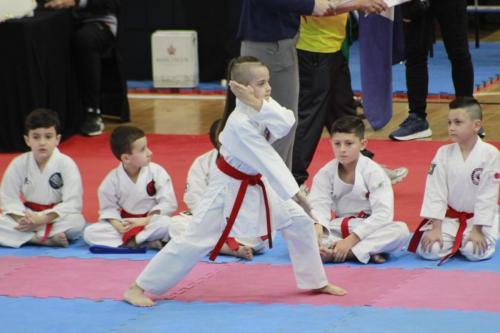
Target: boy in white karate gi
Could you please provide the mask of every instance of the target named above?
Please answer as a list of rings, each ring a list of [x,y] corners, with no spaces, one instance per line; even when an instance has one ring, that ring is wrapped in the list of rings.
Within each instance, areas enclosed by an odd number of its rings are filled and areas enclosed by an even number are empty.
[[[477,134],[482,125],[482,113],[479,103],[471,97],[459,97],[450,103],[450,110],[448,116],[448,133],[454,143],[445,145],[439,148],[432,162],[428,172],[423,202],[420,214],[424,219],[410,242],[409,251],[416,252],[423,258],[430,260],[440,260],[439,265],[459,251],[467,259],[473,261],[488,259],[494,255],[498,233],[498,225],[499,221],[497,204],[499,195],[500,167],[499,153],[496,147],[482,141]]]
[[[215,259],[227,237],[258,237],[262,235],[270,235],[273,229],[281,229],[283,236],[287,241],[298,287],[336,295],[345,295],[344,290],[328,282],[319,253],[318,240],[314,231],[313,221],[306,211],[310,211],[307,199],[299,191],[297,183],[279,155],[272,147],[270,143],[288,134],[295,121],[292,111],[281,106],[270,97],[269,69],[254,57],[239,57],[231,62],[228,72],[231,76],[230,89],[237,97],[235,110],[226,109],[221,126],[223,130],[219,136],[221,157],[217,161],[218,170],[210,180],[209,186],[194,212],[193,221],[180,238],[173,238],[150,262],[124,295],[126,301],[137,306],[151,306],[155,303],[144,294],[145,290],[159,295],[176,285],[196,264],[201,258],[211,252],[211,259]]]
[[[171,219],[170,215],[177,209],[177,203],[171,179],[165,169],[159,165],[151,162],[152,153],[147,144],[147,139],[143,131],[138,128],[130,126],[121,126],[113,130],[110,139],[111,150],[120,163],[118,167],[110,171],[101,184],[98,191],[100,210],[99,222],[89,225],[84,232],[84,239],[90,245],[103,245],[113,247],[126,246],[130,248],[135,248],[143,244],[151,248],[159,249],[170,239],[168,230]]]
[[[345,116],[338,119],[332,126],[331,144],[336,158],[321,168],[315,176],[309,198],[314,216],[318,219],[317,229],[323,234],[321,254],[324,262],[343,262],[347,260],[356,260],[362,263],[367,263],[371,260],[377,263],[382,263],[386,260],[382,254],[398,251],[404,247],[409,235],[409,231],[406,223],[393,221],[394,209],[394,198],[391,182],[384,169],[371,159],[360,153],[366,147],[367,141],[364,137],[365,126],[358,117],[350,116]],[[336,218],[330,219],[333,211]]]
[[[56,112],[46,109],[38,109],[33,111],[26,117],[25,124],[24,139],[31,151],[16,157],[9,165],[4,175],[0,189],[0,204],[3,212],[0,216],[0,245],[17,248],[27,243],[38,245],[61,247],[67,247],[69,242],[80,237],[85,224],[84,218],[81,212],[82,206],[82,183],[78,167],[70,157],[61,153],[57,148],[61,138],[60,131],[60,123]]]
[[[176,221],[174,234],[184,230],[187,224],[191,222],[192,218],[189,214],[194,211],[208,187],[210,176],[217,171],[216,160],[219,154],[217,149],[218,145],[217,140],[218,130],[221,118],[212,124],[210,130],[210,140],[215,148],[196,158],[189,170],[187,178],[187,182],[184,197],[184,201],[191,212],[185,212],[181,214],[183,224]],[[226,255],[235,256],[252,261],[254,253],[260,253],[266,250],[268,242],[266,237],[240,237],[238,238],[228,237],[225,243],[219,252]]]

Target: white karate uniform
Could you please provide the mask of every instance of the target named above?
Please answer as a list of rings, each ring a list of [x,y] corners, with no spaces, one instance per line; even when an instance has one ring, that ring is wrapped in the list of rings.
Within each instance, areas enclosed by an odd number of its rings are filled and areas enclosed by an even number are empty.
[[[459,251],[468,259],[473,261],[491,258],[495,251],[496,241],[498,237],[498,225],[499,221],[497,204],[499,192],[500,170],[499,152],[495,147],[479,139],[465,161],[457,143],[445,145],[439,148],[433,160],[427,177],[423,203],[420,214],[422,218],[442,220],[442,234],[444,246],[442,248],[435,242],[430,253],[423,253],[420,243],[416,252],[425,259],[436,260],[450,253],[459,227],[458,219],[445,217],[448,205],[459,212],[467,212],[475,214],[472,218],[468,219],[467,224]],[[487,249],[483,255],[474,254],[472,242],[465,242],[468,237],[473,225],[481,225],[487,244]],[[427,231],[432,229],[432,225],[428,223],[419,230]]]
[[[271,99],[264,102],[259,113],[237,100],[235,109],[230,116],[220,137],[221,146],[220,153],[230,165],[246,174],[253,175],[261,172],[263,181],[266,185],[271,211],[273,229],[281,229],[283,236],[287,241],[298,287],[308,289],[321,288],[328,283],[319,254],[319,250],[312,221],[298,204],[291,199],[300,189],[281,158],[272,147],[271,143],[289,132],[295,121],[292,112]],[[230,177],[216,168],[205,193],[193,213],[193,220],[180,238],[173,238],[150,262],[135,282],[144,290],[158,294],[162,293],[175,285],[192,269],[199,260],[213,249],[221,235],[233,206],[241,181]],[[256,237],[266,234],[265,209],[261,186],[249,186],[237,218],[230,234],[231,237]]]
[[[82,206],[82,184],[79,170],[76,164],[72,159],[55,148],[42,173],[41,172],[32,152],[28,152],[14,158],[4,174],[0,190],[0,202],[3,213],[0,217],[0,245],[17,248],[31,240],[36,235],[42,239],[45,232],[45,225],[39,227],[35,232],[22,232],[15,229],[18,223],[7,214],[24,216],[25,212],[31,210],[24,206],[24,202],[31,202],[43,205],[56,204],[53,208],[42,210],[39,214],[57,213],[58,217],[54,220],[52,229],[48,236],[49,238],[64,231],[68,240],[74,240],[80,237],[85,224],[84,218],[81,212]]]
[[[103,245],[117,247],[123,244],[122,236],[107,220],[112,219],[121,221],[134,218],[122,218],[120,213],[122,209],[133,215],[145,214],[154,211],[161,211],[158,215],[153,215],[149,223],[135,237],[136,242],[140,244],[147,241],[161,240],[167,242],[170,238],[168,230],[171,219],[170,215],[177,209],[177,203],[171,179],[165,169],[159,165],[151,162],[148,166],[142,167],[135,183],[130,179],[121,163],[118,167],[109,172],[99,187],[98,192],[100,211],[99,222],[89,225],[84,232],[84,239],[90,245]],[[155,193],[151,192],[153,181]]]
[[[394,196],[390,180],[379,165],[361,154],[356,166],[354,184],[345,184],[338,175],[339,160],[332,160],[320,169],[314,178],[309,198],[315,215],[327,231],[324,236],[323,242],[324,246],[331,246],[334,242],[342,239],[341,224],[344,218],[350,216],[356,216],[362,211],[370,216],[366,218],[352,218],[349,222],[349,232],[357,235],[361,239],[351,250],[358,260],[363,263],[368,263],[372,254],[388,253],[401,250],[405,245],[409,236],[408,226],[403,222],[393,222],[394,208]],[[333,211],[337,218],[331,219]]]
[[[217,171],[216,160],[219,152],[215,149],[209,151],[196,158],[189,170],[187,178],[187,182],[184,197],[184,201],[190,210],[194,211],[197,205],[208,187],[209,181],[216,169]],[[264,240],[260,237],[240,237],[235,240],[240,244],[251,247],[254,252],[262,252],[268,248],[268,241]],[[180,214],[182,215],[174,218],[176,221],[173,233],[177,234],[185,229],[192,220],[192,216]]]

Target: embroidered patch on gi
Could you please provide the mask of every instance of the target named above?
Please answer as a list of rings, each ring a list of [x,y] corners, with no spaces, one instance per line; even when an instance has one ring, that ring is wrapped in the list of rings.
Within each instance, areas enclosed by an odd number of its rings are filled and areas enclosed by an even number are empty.
[[[147,193],[149,196],[153,196],[157,193],[155,185],[155,181],[153,180],[152,180],[147,184],[146,189]]]
[[[477,168],[472,171],[471,176],[472,183],[475,185],[479,185],[480,180],[482,171],[483,171],[483,168]]]
[[[428,174],[431,175],[432,175],[437,165],[438,164],[431,163],[430,168],[429,166]]]
[[[62,175],[58,172],[52,174],[49,179],[49,184],[52,188],[57,190],[58,189],[62,188],[64,184],[63,181]]]

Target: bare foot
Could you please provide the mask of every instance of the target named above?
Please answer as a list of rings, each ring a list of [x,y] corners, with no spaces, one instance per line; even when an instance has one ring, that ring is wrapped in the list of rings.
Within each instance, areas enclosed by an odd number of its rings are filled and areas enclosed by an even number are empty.
[[[135,249],[138,248],[138,245],[135,239],[135,238],[136,237],[132,238],[127,242],[126,247],[131,249]]]
[[[386,262],[386,258],[383,255],[379,254],[373,254],[375,255],[371,255],[370,260],[371,261],[377,264],[381,264]]]
[[[163,246],[163,244],[160,240],[156,240],[154,241],[150,241],[146,242],[146,245],[148,249],[161,250]]]
[[[337,296],[343,296],[347,294],[347,291],[342,288],[337,286],[330,283],[327,284],[327,285],[323,287],[318,289],[314,289],[312,292],[329,294]]]
[[[69,243],[65,233],[61,233],[57,234],[52,237],[42,241],[39,237],[35,237],[29,242],[33,244],[40,245],[54,247],[68,247]]]
[[[53,246],[68,247],[69,245],[69,243],[65,233],[59,233],[52,237],[47,240],[50,243],[46,244],[49,246]]]
[[[253,258],[253,251],[251,247],[243,245],[240,244],[239,248],[235,251],[229,248],[228,244],[224,244],[220,251],[220,253],[227,255],[229,255],[241,258],[248,260],[252,260]]]
[[[325,249],[320,249],[320,254],[321,258],[324,263],[333,262],[334,258],[333,251],[331,248],[323,248]]]
[[[125,292],[123,296],[125,301],[132,305],[140,307],[150,307],[154,305],[156,305],[155,304],[152,299],[151,299],[144,295],[144,290],[141,288],[135,283],[134,284],[130,286],[128,290]]]

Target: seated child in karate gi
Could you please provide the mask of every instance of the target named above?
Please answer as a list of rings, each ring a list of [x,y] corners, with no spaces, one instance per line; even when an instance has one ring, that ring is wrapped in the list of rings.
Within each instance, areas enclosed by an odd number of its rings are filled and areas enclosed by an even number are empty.
[[[137,306],[151,306],[155,303],[143,293],[147,291],[159,295],[176,285],[192,269],[201,258],[211,252],[211,259],[215,259],[227,237],[257,237],[271,234],[273,229],[280,230],[287,242],[298,287],[336,295],[345,295],[345,290],[329,283],[320,258],[318,240],[314,230],[313,219],[309,216],[310,208],[306,197],[302,195],[292,175],[279,155],[272,147],[271,143],[287,134],[293,127],[295,121],[292,111],[281,106],[271,98],[268,68],[254,57],[238,57],[230,63],[228,72],[231,78],[228,94],[236,95],[236,108],[226,109],[221,125],[222,132],[219,136],[220,148],[220,157],[217,161],[217,168],[201,200],[194,211],[193,220],[181,237],[172,239],[150,262],[124,295],[126,301]]]
[[[98,191],[100,210],[99,222],[89,225],[84,232],[84,239],[90,245],[103,245],[113,247],[125,246],[132,249],[144,244],[150,248],[159,249],[169,240],[169,225],[172,221],[170,216],[177,208],[177,203],[171,179],[163,167],[151,161],[152,153],[147,144],[147,139],[143,131],[138,128],[130,126],[120,126],[113,130],[110,139],[111,150],[120,163],[116,168],[110,171],[101,184]]]
[[[367,141],[364,137],[365,126],[358,117],[350,116],[345,116],[338,119],[332,126],[331,144],[336,158],[323,166],[314,177],[313,184],[309,198],[314,216],[318,219],[317,229],[323,234],[321,254],[324,262],[343,262],[347,260],[356,260],[362,263],[367,263],[371,260],[377,263],[385,262],[384,254],[401,250],[405,245],[409,236],[409,231],[405,222],[393,222],[394,208],[394,197],[390,179],[382,167],[372,160],[360,153],[367,146]],[[332,211],[336,216],[331,219]]]
[[[185,228],[192,219],[190,212],[193,212],[200,201],[204,193],[207,189],[211,175],[217,170],[216,161],[219,154],[218,149],[217,137],[219,133],[218,129],[221,119],[217,119],[211,126],[210,131],[210,140],[215,148],[196,158],[189,170],[187,178],[187,182],[184,196],[184,200],[190,211],[186,213],[181,214],[184,218],[184,223],[176,223],[175,230],[180,230],[179,226]],[[220,252],[222,254],[238,257],[252,261],[254,253],[260,253],[266,250],[268,242],[266,237],[237,237],[239,238],[228,237]]]
[[[482,125],[482,112],[479,103],[472,97],[459,97],[450,103],[450,110],[448,116],[448,133],[453,143],[440,147],[431,163],[427,177],[423,203],[420,214],[424,219],[410,242],[409,251],[418,253],[422,258],[430,260],[440,260],[439,265],[459,251],[467,259],[473,261],[488,259],[494,255],[498,233],[498,225],[499,221],[497,204],[498,202],[500,175],[500,164],[499,153],[496,147],[482,141],[477,134]]]
[[[60,123],[56,112],[46,109],[36,109],[29,114],[25,121],[24,139],[30,151],[14,158],[5,172],[0,189],[0,204],[3,212],[0,216],[0,245],[17,248],[27,243],[32,244],[59,247],[67,247],[70,241],[79,238],[86,223],[81,212],[82,206],[82,184],[79,169],[73,160],[68,156],[60,152],[57,147],[61,139],[60,130]]]

